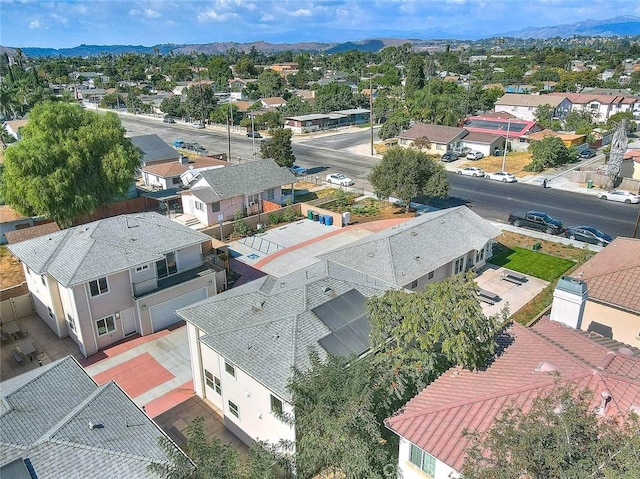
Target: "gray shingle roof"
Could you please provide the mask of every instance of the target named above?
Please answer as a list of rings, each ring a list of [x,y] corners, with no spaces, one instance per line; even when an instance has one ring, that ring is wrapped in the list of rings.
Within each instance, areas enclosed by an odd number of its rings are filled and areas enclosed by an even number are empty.
[[[115,216],[11,245],[8,249],[37,274],[49,273],[64,287],[72,286],[161,259],[165,253],[210,240],[209,236],[186,227],[156,213],[140,213],[136,214]]]
[[[402,225],[377,233],[321,256],[320,257],[396,286],[402,287],[413,281],[471,251],[481,249],[487,241],[499,235],[501,231],[474,213],[465,206],[431,212],[413,219]]]
[[[0,411],[0,467],[19,459],[28,459],[40,478],[82,478],[91,477],[112,478],[154,478],[146,469],[151,462],[167,463],[170,459],[158,445],[156,440],[165,435],[132,401],[115,383],[111,382],[99,387],[71,356],[2,383],[2,399],[3,407]],[[89,428],[89,422],[100,426],[93,429]]]
[[[309,365],[308,358],[309,348],[317,349],[322,356],[326,354],[318,344],[319,340],[332,331],[310,310],[354,288],[367,297],[382,294],[389,286],[362,281],[354,282],[327,275],[322,262],[305,270],[293,273],[282,278],[264,277],[215,296],[194,305],[178,310],[177,314],[203,331],[200,341],[221,355],[278,395],[286,399],[290,397],[286,389],[293,367],[305,370]]]
[[[160,162],[175,161],[182,155],[165,142],[156,134],[146,135],[136,136],[129,138],[133,145],[142,151],[142,165],[147,165]]]
[[[267,159],[241,163],[224,167],[200,172],[199,177],[203,178],[209,186],[206,193],[199,187],[191,190],[198,198],[207,203],[214,202],[243,195],[255,194],[271,188],[278,187],[296,182],[295,175],[287,168],[278,166],[274,160]],[[193,179],[192,185],[199,180]]]

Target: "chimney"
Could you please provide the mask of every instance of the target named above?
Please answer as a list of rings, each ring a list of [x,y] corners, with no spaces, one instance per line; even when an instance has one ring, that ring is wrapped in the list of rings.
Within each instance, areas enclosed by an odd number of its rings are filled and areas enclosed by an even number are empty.
[[[585,281],[566,276],[562,276],[555,287],[550,319],[564,324],[575,329],[580,329],[581,327],[585,305],[588,297],[587,285]]]

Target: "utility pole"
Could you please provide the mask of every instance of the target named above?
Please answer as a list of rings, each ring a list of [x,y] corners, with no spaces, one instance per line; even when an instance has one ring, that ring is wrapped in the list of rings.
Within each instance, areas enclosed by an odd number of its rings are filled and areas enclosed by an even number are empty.
[[[228,111],[227,132],[228,140],[228,159],[227,161],[231,162],[231,144],[230,129],[232,118],[231,112],[231,108],[230,93],[229,95],[228,102],[229,106]]]
[[[503,158],[501,171],[505,171],[505,167],[507,150],[508,143],[509,139],[510,127],[510,117],[508,120],[508,126],[506,138],[504,146],[503,154]]]
[[[370,76],[370,96],[369,100],[370,114],[370,153],[372,157],[374,154],[374,142],[373,119],[373,101],[372,80],[372,76]]]

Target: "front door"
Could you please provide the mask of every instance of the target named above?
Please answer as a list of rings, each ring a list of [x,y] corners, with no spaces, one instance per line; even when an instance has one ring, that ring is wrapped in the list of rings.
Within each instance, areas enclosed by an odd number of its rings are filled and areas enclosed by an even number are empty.
[[[135,317],[134,311],[133,307],[128,309],[120,312],[121,316],[121,325],[123,330],[123,334],[126,336],[133,333],[137,332]]]

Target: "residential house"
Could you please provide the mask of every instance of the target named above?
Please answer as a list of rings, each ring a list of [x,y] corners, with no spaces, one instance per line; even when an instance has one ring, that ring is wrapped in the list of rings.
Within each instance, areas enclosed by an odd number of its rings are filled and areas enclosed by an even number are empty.
[[[141,168],[142,180],[145,186],[164,190],[174,188],[179,188],[187,184],[201,171],[208,169],[224,167],[230,164],[224,159],[227,155],[218,155],[218,158],[210,157],[202,157],[190,158],[182,155],[178,160],[173,162],[153,163]]]
[[[368,97],[372,97],[375,100],[378,96],[378,89],[374,88],[373,89],[365,88],[363,89],[362,89],[360,93],[364,96]]]
[[[287,103],[285,99],[281,97],[269,97],[267,98],[261,98],[259,101],[263,108],[270,109],[274,109],[278,107],[285,106]]]
[[[280,205],[282,201],[282,186],[295,183],[296,177],[289,169],[278,166],[274,160],[266,159],[240,163],[219,168],[200,171],[191,182],[188,190],[181,192],[183,209],[184,213],[195,216],[203,225],[219,224],[221,215],[223,221],[233,219],[238,211],[248,215],[258,214],[264,211],[264,202],[270,202]]]
[[[284,62],[272,64],[269,68],[279,73],[282,77],[286,77],[288,75],[293,73],[297,73],[298,69],[298,64],[294,62]]]
[[[177,162],[182,155],[177,151],[165,142],[156,134],[150,134],[131,137],[129,139],[134,146],[142,152],[142,167],[152,164],[168,162]]]
[[[147,469],[153,463],[168,468],[178,456],[186,457],[176,444],[112,381],[98,386],[72,356],[61,359],[2,382],[1,395],[3,407],[0,417],[0,477],[17,479],[44,478],[76,478],[99,477],[105,479],[151,479],[159,477]],[[162,437],[170,450],[165,450],[158,442]]]
[[[285,118],[284,127],[290,129],[295,133],[306,133],[323,130],[351,126],[367,123],[370,119],[370,110],[357,108],[337,111],[324,114],[319,114],[315,113],[290,117]]]
[[[292,93],[300,97],[307,102],[313,105],[315,102],[315,90],[293,90]]]
[[[21,140],[21,136],[19,132],[21,128],[27,125],[28,119],[19,119],[15,120],[10,120],[3,123],[3,127],[7,133],[17,140]]]
[[[398,135],[398,145],[402,147],[409,147],[417,140],[423,140],[428,141],[429,147],[422,149],[428,153],[440,155],[460,145],[462,140],[468,133],[464,128],[444,126],[430,124],[416,123],[414,126]]]
[[[566,320],[573,327],[632,345],[640,346],[640,294],[638,294],[638,278],[640,274],[640,239],[619,237],[572,273],[575,278],[585,281],[589,290],[583,313]]]
[[[623,158],[623,163],[621,169],[620,175],[626,178],[631,178],[636,180],[640,180],[640,149],[632,149],[626,151]]]
[[[60,337],[70,336],[78,345],[82,354],[86,357],[136,332],[144,336],[158,331],[179,321],[174,310],[215,294],[226,287],[225,269],[217,265],[212,255],[211,237],[193,230],[156,213],[142,213],[111,217],[10,245],[9,250],[22,262],[28,287],[38,316]]]
[[[430,283],[467,270],[474,265],[481,265],[491,253],[490,242],[500,231],[465,207],[426,214],[320,257],[321,261],[280,278],[266,276],[224,292],[216,296],[176,311],[187,323],[195,392],[223,412],[225,425],[248,444],[258,439],[275,443],[280,440],[295,441],[295,428],[280,421],[273,412],[292,413],[291,396],[286,387],[294,367],[304,371],[310,366],[308,352],[313,348],[323,359],[328,353],[340,356],[363,355],[369,348],[369,322],[365,308],[366,298],[382,295],[385,291],[405,287],[417,290]]]
[[[471,132],[463,138],[462,145],[471,148],[472,150],[481,152],[486,156],[493,155],[496,150],[504,148],[506,143],[505,137],[495,133]]]
[[[491,256],[494,238],[501,234],[500,230],[489,223],[466,207],[462,206],[427,213],[412,219],[397,227],[385,230],[320,256],[323,259],[363,275],[368,278],[382,281],[393,286],[411,290],[422,290],[427,284],[440,281],[450,276],[475,268],[482,267]]]
[[[29,228],[35,226],[39,221],[40,223],[45,219],[42,217],[34,217],[22,215],[8,205],[0,205],[0,244],[5,245],[7,242],[6,234],[12,232]]]
[[[60,229],[56,222],[49,222],[47,223],[43,223],[28,227],[6,232],[5,236],[6,238],[6,242],[12,244],[45,235],[51,234],[61,230]]]
[[[576,147],[585,143],[587,135],[583,134],[561,133],[548,129],[544,129],[539,131],[533,132],[522,136],[521,138],[525,140],[529,143],[541,140],[548,136],[554,136],[560,138],[567,148]]]
[[[525,412],[529,411],[533,400],[561,385],[570,384],[588,388],[592,393],[591,399],[594,410],[603,417],[640,410],[640,350],[612,341],[597,338],[543,317],[531,329],[514,322],[497,338],[501,349],[484,370],[471,371],[456,367],[451,368],[418,394],[393,416],[385,421],[386,426],[399,436],[398,476],[407,479],[447,479],[460,477],[470,439],[464,432],[468,430],[482,435],[488,431],[508,407],[520,407]]]
[[[495,111],[498,112],[504,111],[512,114],[521,120],[532,121],[536,121],[536,111],[539,106],[548,105],[554,109],[554,116],[561,117],[571,110],[571,104],[564,93],[551,94],[545,95],[531,95],[523,94],[507,93],[496,101],[495,106]]]
[[[565,98],[571,104],[570,111],[590,111],[597,122],[606,122],[611,115],[624,112],[633,112],[638,102],[638,98],[633,96],[584,93],[554,93],[547,95],[547,97]]]
[[[513,114],[503,111],[496,111],[496,112],[484,115],[476,116],[467,118],[463,125],[464,129],[473,133],[481,133],[493,135],[499,135],[505,138],[505,143],[508,142],[512,150],[521,151],[526,151],[529,145],[526,135],[533,133],[544,129],[534,121],[529,121],[515,118]]]

